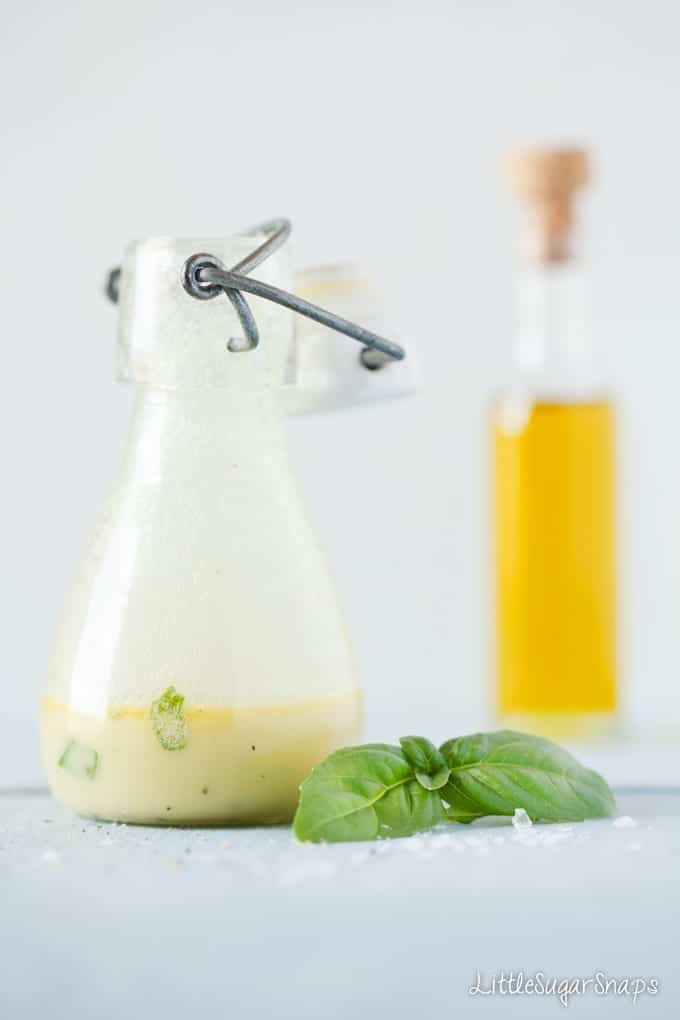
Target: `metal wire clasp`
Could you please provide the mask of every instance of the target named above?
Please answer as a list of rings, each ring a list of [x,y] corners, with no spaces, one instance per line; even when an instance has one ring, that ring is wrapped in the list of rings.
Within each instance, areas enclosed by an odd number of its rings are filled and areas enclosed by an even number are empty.
[[[210,300],[223,291],[233,305],[243,329],[244,337],[230,339],[227,346],[232,353],[251,351],[259,344],[259,331],[251,310],[242,292],[249,293],[286,307],[327,327],[351,337],[363,345],[359,360],[367,368],[375,371],[391,360],[404,360],[406,353],[403,347],[339,316],[286,291],[252,278],[247,275],[280,247],[288,238],[292,229],[291,222],[283,217],[262,223],[246,233],[267,235],[265,241],[229,270],[225,269],[220,260],[211,254],[197,253],[187,258],[182,271],[182,284],[187,293],[198,300]],[[118,303],[121,271],[117,266],[109,274],[106,285],[106,293],[110,300]]]
[[[196,253],[188,258],[183,266],[182,281],[185,291],[198,300],[210,300],[223,291],[231,302],[239,318],[244,334],[243,338],[233,338],[228,341],[228,349],[234,353],[253,350],[259,344],[259,331],[251,310],[242,291],[274,302],[354,339],[364,346],[360,356],[363,364],[370,369],[378,369],[389,360],[403,360],[406,352],[401,346],[377,335],[366,329],[286,291],[252,278],[247,275],[280,247],[289,237],[292,227],[290,221],[280,218],[262,224],[247,233],[266,235],[266,240],[247,256],[227,271],[216,256],[204,253]]]

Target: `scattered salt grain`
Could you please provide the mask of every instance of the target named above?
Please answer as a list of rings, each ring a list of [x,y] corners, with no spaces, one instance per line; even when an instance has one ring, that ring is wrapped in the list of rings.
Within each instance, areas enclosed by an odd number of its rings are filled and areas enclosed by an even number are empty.
[[[638,822],[630,816],[624,815],[613,820],[613,827],[619,829],[633,829],[638,827]]]
[[[560,833],[552,831],[549,827],[538,835],[538,841],[543,846],[553,846],[557,845],[564,840],[565,837]]]
[[[632,852],[638,852],[642,849],[642,845],[638,842],[634,842],[627,845],[627,849]]]
[[[45,862],[57,862],[60,858],[60,854],[52,849],[47,849],[42,852],[41,859]]]
[[[425,840],[420,836],[413,836],[403,842],[403,846],[405,850],[411,853],[417,853],[421,851],[425,848],[426,844]]]
[[[369,858],[369,852],[364,850],[365,851],[356,851],[352,853],[350,859],[351,863],[355,865],[359,865],[365,863]]]
[[[534,828],[525,826],[515,830],[512,837],[513,844],[523,847],[536,847],[542,845],[541,834],[536,832]]]
[[[435,849],[440,849],[447,848],[451,846],[452,837],[447,834],[442,833],[433,835],[430,841],[430,846]]]
[[[298,867],[290,868],[281,875],[279,879],[279,884],[284,887],[289,887],[294,886],[309,879],[329,879],[334,877],[337,873],[337,867],[329,860],[309,861]]]
[[[227,840],[224,840],[220,846],[224,849],[229,849],[233,846],[232,845],[231,841]]]
[[[525,830],[533,826],[533,824],[526,811],[521,808],[516,809],[512,818],[512,825],[517,830]]]

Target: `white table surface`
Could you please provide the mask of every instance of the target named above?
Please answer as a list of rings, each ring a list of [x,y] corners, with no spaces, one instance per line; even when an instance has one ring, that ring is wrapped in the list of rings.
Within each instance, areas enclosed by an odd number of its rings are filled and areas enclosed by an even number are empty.
[[[619,792],[620,811],[633,819],[623,826],[606,820],[569,826],[537,826],[519,832],[506,822],[455,827],[427,836],[368,844],[305,846],[295,843],[288,827],[232,830],[174,830],[100,824],[76,818],[40,790],[0,791],[0,1018],[35,1018],[172,1020],[186,1017],[307,1018],[542,1017],[565,1014],[556,997],[467,994],[479,969],[485,988],[500,971],[561,977],[658,977],[660,994],[639,998],[632,1016],[680,1017],[680,985],[677,978],[680,919],[680,785]],[[570,1015],[593,1018],[631,1015],[630,998],[591,995],[571,998]],[[590,763],[609,766],[609,778],[622,781],[642,768],[626,753],[608,750],[581,756]],[[647,752],[648,780],[677,776],[678,752]]]

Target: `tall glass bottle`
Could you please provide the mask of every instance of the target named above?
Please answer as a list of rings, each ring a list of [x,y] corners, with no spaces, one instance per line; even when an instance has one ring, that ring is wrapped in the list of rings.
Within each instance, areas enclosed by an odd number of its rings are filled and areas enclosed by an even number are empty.
[[[228,338],[240,335],[240,324],[227,301],[201,302],[187,296],[181,284],[184,262],[193,252],[212,251],[229,266],[244,257],[265,239],[259,235],[208,240],[151,239],[132,246],[123,267],[119,342],[121,375],[137,389],[132,421],[122,465],[65,602],[46,682],[42,711],[42,747],[50,786],[57,797],[81,814],[129,822],[183,824],[272,823],[292,818],[301,780],[328,752],[361,738],[362,710],[354,661],[329,569],[310,526],[288,463],[279,386],[294,324],[289,312],[272,303],[253,299],[263,341],[249,353],[229,353]],[[291,274],[284,251],[263,263],[260,277],[286,288]]]
[[[497,703],[504,724],[560,738],[595,735],[612,729],[616,712],[615,420],[613,406],[596,366],[584,316],[581,265],[573,250],[572,204],[575,192],[588,182],[587,154],[581,150],[540,150],[514,153],[508,163],[511,185],[524,204],[526,229],[519,295],[519,325],[514,352],[513,379],[494,409],[494,454],[497,620]]]

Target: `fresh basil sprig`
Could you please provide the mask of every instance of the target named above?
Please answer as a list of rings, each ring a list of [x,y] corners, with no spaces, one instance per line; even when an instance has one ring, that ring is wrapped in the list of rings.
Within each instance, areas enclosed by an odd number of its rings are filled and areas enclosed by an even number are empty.
[[[616,802],[606,781],[597,773],[583,767],[574,757],[550,740],[508,730],[485,734],[477,734],[448,741],[438,749],[424,737],[402,737],[399,747],[386,744],[369,744],[337,750],[311,772],[300,787],[300,799],[293,825],[295,835],[302,841],[353,841],[407,836],[447,821],[467,823],[484,816],[513,815],[516,809],[524,809],[533,821],[575,821],[610,816],[616,812]]]

